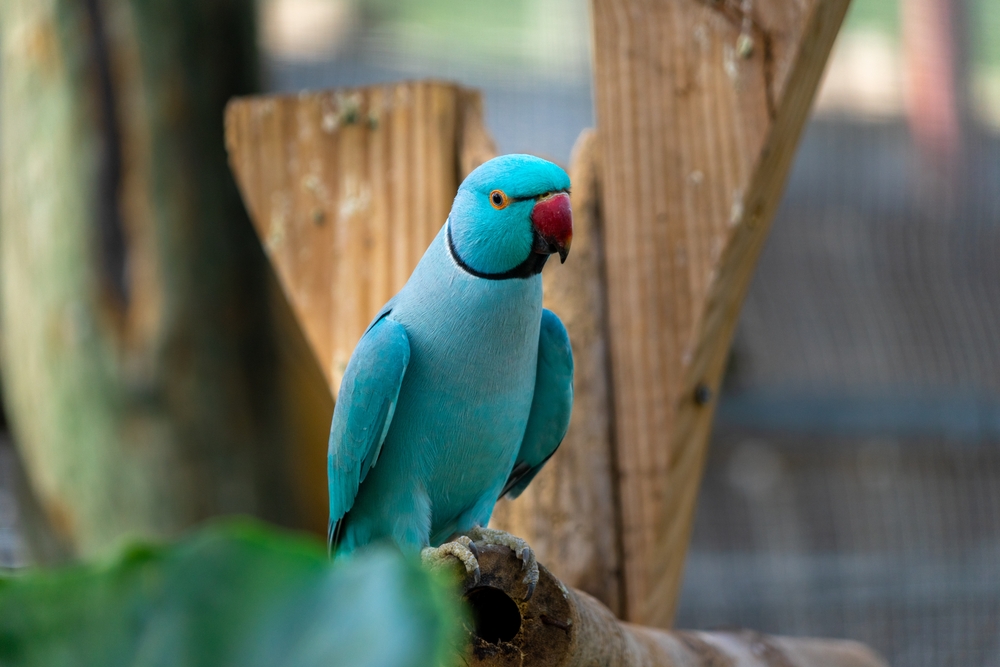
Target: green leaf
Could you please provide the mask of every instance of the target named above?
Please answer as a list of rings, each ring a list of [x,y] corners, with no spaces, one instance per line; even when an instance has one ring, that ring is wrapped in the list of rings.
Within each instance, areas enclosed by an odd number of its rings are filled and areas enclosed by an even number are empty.
[[[457,595],[418,566],[392,551],[371,551],[345,563],[331,564],[322,546],[307,539],[289,536],[256,524],[242,523],[214,526],[173,547],[132,546],[110,565],[81,566],[55,571],[39,571],[0,580],[0,665],[15,667],[200,667],[334,667],[436,667],[451,661],[456,652],[462,618]]]

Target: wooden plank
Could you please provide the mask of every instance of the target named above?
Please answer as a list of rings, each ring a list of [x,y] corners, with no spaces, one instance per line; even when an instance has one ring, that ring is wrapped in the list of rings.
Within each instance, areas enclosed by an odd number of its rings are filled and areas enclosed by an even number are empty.
[[[595,596],[615,612],[620,612],[619,577],[619,550],[611,442],[610,405],[606,335],[606,316],[598,170],[599,156],[595,134],[589,129],[577,140],[570,166],[574,228],[573,249],[565,265],[549,262],[543,274],[546,306],[559,315],[567,328],[572,343],[575,369],[573,417],[566,437],[559,450],[523,494],[514,501],[502,500],[496,507],[492,524],[528,540],[540,560],[549,563],[554,573],[567,584]]]
[[[718,387],[739,310],[776,206],[824,64],[849,0],[676,0],[593,0],[595,93],[602,164],[616,456],[618,461],[626,618],[643,623],[668,627],[673,616]]]
[[[482,125],[479,94],[451,84],[436,82],[412,82],[390,85],[287,96],[270,96],[238,99],[229,104],[226,114],[226,141],[232,167],[255,226],[290,304],[335,396],[353,347],[374,314],[404,283],[445,220],[463,173],[493,155],[492,144]]]

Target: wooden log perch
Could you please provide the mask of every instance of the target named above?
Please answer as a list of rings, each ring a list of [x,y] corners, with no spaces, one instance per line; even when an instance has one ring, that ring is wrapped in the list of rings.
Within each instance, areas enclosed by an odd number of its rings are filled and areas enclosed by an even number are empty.
[[[852,641],[778,637],[747,631],[663,631],[618,621],[608,608],[587,594],[565,586],[541,565],[539,583],[531,600],[525,602],[522,563],[509,548],[490,545],[480,548],[481,578],[477,585],[466,581],[464,594],[473,612],[472,638],[464,657],[466,664],[492,667],[509,666],[581,667],[598,665],[606,667],[886,667],[884,660],[864,645]]]

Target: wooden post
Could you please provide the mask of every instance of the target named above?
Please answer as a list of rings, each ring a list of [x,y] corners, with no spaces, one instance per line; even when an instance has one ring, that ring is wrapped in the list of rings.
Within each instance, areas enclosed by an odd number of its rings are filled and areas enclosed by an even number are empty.
[[[664,628],[672,623],[716,397],[738,313],[773,215],[824,65],[849,0],[593,0],[595,92],[601,154],[609,326],[626,618]]]

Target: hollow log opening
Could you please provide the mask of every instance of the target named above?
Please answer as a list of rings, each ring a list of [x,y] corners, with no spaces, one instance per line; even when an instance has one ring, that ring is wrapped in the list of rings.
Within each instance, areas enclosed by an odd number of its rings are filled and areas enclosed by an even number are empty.
[[[487,642],[493,644],[512,641],[521,628],[521,612],[514,600],[502,590],[487,586],[482,586],[471,589],[465,596],[473,615],[475,635]]]

